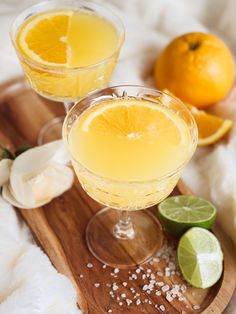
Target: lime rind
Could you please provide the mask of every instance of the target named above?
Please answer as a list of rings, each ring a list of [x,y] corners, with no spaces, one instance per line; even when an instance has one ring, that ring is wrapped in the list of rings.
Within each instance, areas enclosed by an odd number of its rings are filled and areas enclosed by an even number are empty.
[[[163,201],[159,206],[159,211],[161,215],[170,220],[180,223],[187,223],[192,222],[191,218],[194,218],[194,223],[200,223],[204,221],[213,219],[216,215],[216,209],[214,205],[210,202],[201,198],[193,196],[186,196],[177,196],[171,197]]]
[[[181,195],[168,198],[166,200],[159,204],[159,217],[162,224],[168,232],[174,236],[178,237],[180,236],[191,227],[199,227],[207,229],[210,229],[214,222],[216,218],[216,209],[214,205],[210,202],[201,198],[193,196]]]
[[[201,288],[207,288],[212,286],[220,279],[223,269],[223,255],[220,244],[216,237],[208,230],[197,227],[193,227],[186,232],[180,239],[177,251],[179,266],[184,277],[190,284],[196,287]]]

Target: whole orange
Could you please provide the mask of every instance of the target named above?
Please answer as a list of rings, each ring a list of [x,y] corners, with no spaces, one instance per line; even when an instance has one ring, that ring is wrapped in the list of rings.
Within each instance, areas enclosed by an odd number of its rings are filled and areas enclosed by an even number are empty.
[[[166,47],[158,58],[155,65],[155,81],[158,89],[167,89],[181,99],[182,101],[190,103],[199,108],[203,108],[211,105],[223,99],[229,91],[232,86],[234,78],[234,63],[232,55],[229,49],[221,40],[210,34],[204,33],[188,33],[176,38]]]

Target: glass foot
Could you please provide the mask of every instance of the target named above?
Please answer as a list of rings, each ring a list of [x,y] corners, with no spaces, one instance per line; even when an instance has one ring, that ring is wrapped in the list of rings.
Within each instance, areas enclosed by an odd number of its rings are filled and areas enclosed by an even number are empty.
[[[38,145],[42,145],[59,139],[62,139],[62,130],[63,122],[65,118],[65,116],[61,117],[57,117],[49,121],[45,124],[43,126],[40,130],[39,133],[37,143],[38,141]]]
[[[153,214],[146,210],[132,211],[129,212],[133,227],[134,233],[133,235],[124,239],[122,237],[117,236],[117,230],[118,222],[120,219],[121,211],[110,208],[104,208],[97,213],[89,222],[86,231],[86,239],[88,247],[92,254],[101,262],[112,267],[125,268],[133,267],[144,263],[150,260],[162,246],[163,238],[162,228],[157,218]]]

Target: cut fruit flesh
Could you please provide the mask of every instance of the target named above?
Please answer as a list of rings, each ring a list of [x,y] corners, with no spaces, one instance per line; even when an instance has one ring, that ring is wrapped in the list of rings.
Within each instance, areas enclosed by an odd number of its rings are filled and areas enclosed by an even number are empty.
[[[219,242],[215,236],[211,232],[207,230],[202,228],[194,227],[187,231],[181,238],[179,242],[177,252],[179,265],[182,273],[185,279],[192,285],[199,288],[207,288],[212,286],[220,279],[223,269],[223,254]]]
[[[219,117],[212,114],[210,114],[193,106],[189,104],[185,103],[186,107],[190,110],[195,119],[196,123],[198,127],[198,145],[201,146],[205,146],[213,144],[222,139],[231,128],[233,124],[232,120],[228,119],[224,119]],[[164,90],[165,93],[172,95],[172,93],[167,90]]]

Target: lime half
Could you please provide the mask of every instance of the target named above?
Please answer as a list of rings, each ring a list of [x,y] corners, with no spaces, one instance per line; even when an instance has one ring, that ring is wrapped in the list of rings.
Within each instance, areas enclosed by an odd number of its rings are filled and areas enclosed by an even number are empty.
[[[181,195],[168,198],[159,204],[159,214],[160,220],[162,224],[168,232],[174,236],[180,236],[187,230],[192,227],[201,227],[206,229],[210,229],[215,220],[216,216],[216,209],[214,205],[210,202],[204,199],[198,197],[192,196]]]
[[[184,277],[192,286],[200,288],[207,288],[212,286],[220,279],[223,269],[223,254],[219,242],[213,233],[205,229],[197,227],[195,227],[188,230],[181,238],[179,242],[177,252],[178,258],[178,262],[182,273]]]

